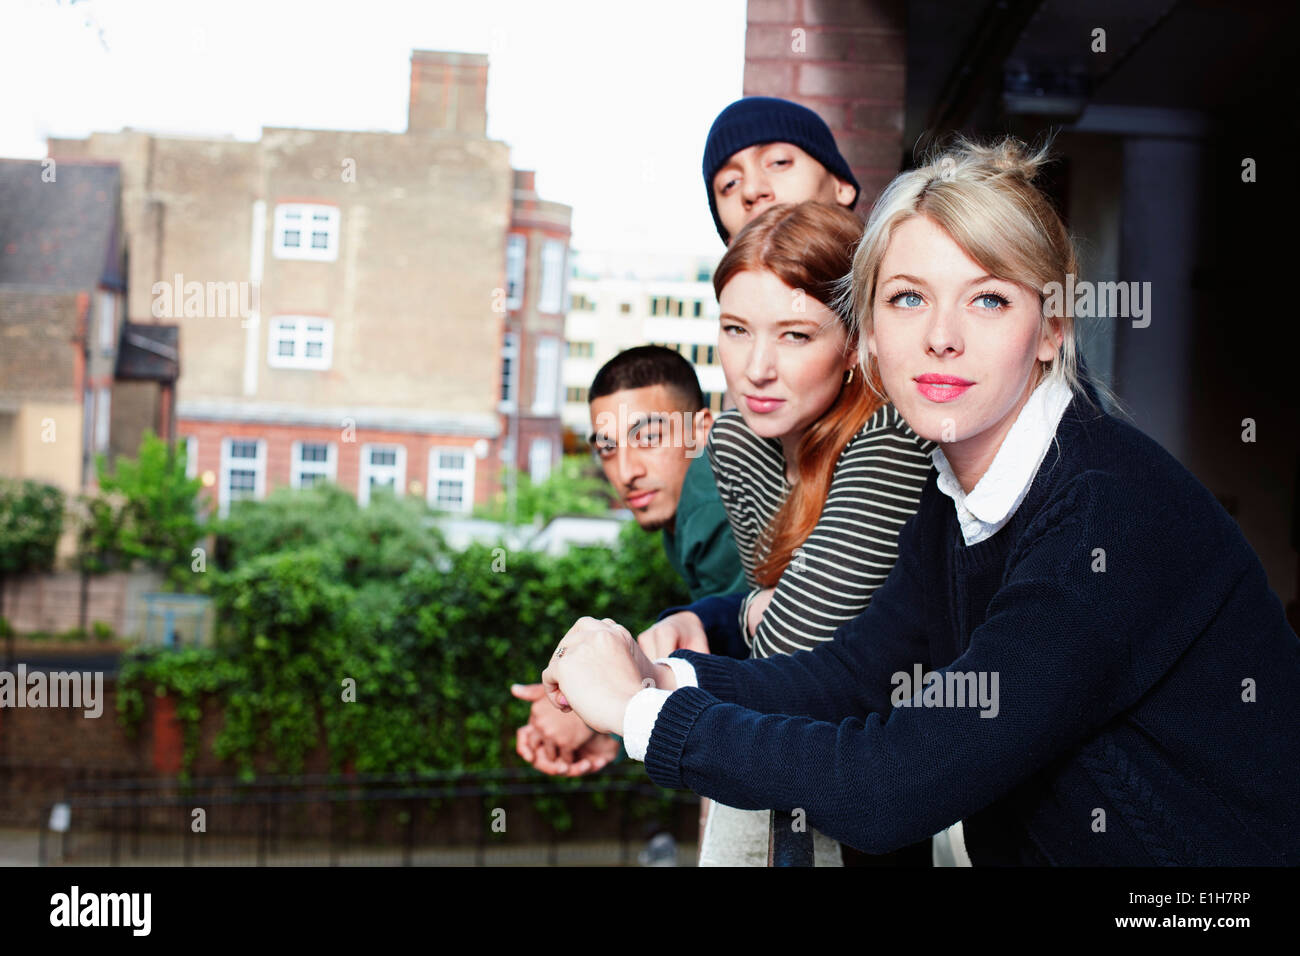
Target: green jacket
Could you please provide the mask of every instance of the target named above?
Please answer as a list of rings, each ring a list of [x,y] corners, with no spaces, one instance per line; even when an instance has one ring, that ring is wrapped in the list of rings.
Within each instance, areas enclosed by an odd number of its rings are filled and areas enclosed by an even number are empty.
[[[668,559],[688,587],[692,601],[711,596],[749,590],[733,539],[725,510],[719,496],[707,455],[701,454],[690,465],[680,494],[674,527],[663,531],[663,542]]]

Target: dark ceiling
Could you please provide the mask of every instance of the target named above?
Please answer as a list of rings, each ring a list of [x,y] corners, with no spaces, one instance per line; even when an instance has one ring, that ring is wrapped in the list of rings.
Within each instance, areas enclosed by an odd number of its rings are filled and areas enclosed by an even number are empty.
[[[996,0],[965,3],[911,0],[907,5],[907,94],[904,137],[909,151],[925,134],[963,128],[974,132],[1006,128],[1012,113],[1036,113],[1067,127],[1083,106],[1136,107],[1199,111],[1214,119],[1246,113],[1268,117],[1295,130],[1298,83],[1290,63],[1300,20],[1300,5],[1289,3],[1233,3],[1222,0]],[[1106,52],[1093,52],[1093,30],[1105,29]]]

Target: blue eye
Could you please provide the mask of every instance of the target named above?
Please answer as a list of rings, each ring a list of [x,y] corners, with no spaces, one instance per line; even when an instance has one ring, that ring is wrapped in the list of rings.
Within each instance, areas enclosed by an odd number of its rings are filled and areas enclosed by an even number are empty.
[[[888,300],[889,304],[906,308],[917,308],[923,304],[923,300],[919,293],[912,291],[904,291],[896,294]]]
[[[979,307],[987,309],[996,309],[1006,307],[1010,302],[1003,296],[996,293],[988,292],[982,293],[976,297],[975,302],[982,303]]]

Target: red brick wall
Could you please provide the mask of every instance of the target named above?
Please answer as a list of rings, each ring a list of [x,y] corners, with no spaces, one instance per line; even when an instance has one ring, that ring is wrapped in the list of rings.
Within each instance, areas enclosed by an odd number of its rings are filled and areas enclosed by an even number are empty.
[[[230,423],[182,419],[178,423],[178,441],[183,444],[185,437],[195,437],[198,443],[197,476],[209,471],[220,481],[222,438],[257,438],[266,440],[266,489],[268,494],[276,488],[291,484],[292,442],[297,441],[334,443],[336,451],[336,484],[355,495],[359,487],[361,447],[368,443],[400,444],[406,448],[406,494],[413,494],[410,482],[419,481],[421,497],[428,493],[429,453],[432,447],[472,448],[478,439],[464,436],[445,436],[355,428],[355,441],[342,441],[342,428]],[[500,438],[490,442],[488,458],[475,460],[475,505],[486,502],[498,488],[495,450]],[[202,492],[210,495],[211,507],[217,508],[217,488],[215,484]]]
[[[902,141],[905,72],[904,5],[900,0],[749,0],[743,95],[773,96],[794,100],[816,111],[829,125],[842,152],[862,187],[857,210],[864,218],[878,193],[898,171],[905,150]]]
[[[522,416],[519,421],[516,465],[521,472],[528,473],[530,468],[530,450],[533,439],[545,438],[551,440],[553,457],[552,459],[553,469],[558,470],[563,450],[563,441],[562,424],[558,418]]]
[[[86,718],[84,710],[60,708],[0,709],[0,824],[15,826],[42,826],[50,805],[64,795],[64,787],[72,781],[103,777],[145,776],[151,771],[151,755],[154,745],[151,723],[147,716],[136,739],[129,738],[117,721],[115,677],[103,679],[103,712],[99,718]],[[72,661],[63,670],[75,671],[83,669]]]
[[[0,709],[0,826],[32,828],[46,826],[51,805],[67,797],[70,784],[104,782],[117,779],[174,777],[183,756],[182,732],[169,698],[158,698],[145,689],[145,713],[136,738],[129,738],[117,722],[115,697],[116,681],[110,677],[104,680],[104,714],[90,721],[79,712],[61,709]],[[486,833],[489,819],[477,800],[456,799],[447,803],[425,822],[422,840],[434,845],[471,843]],[[212,698],[207,698],[199,727],[199,755],[191,769],[194,778],[234,778],[238,769],[234,763],[219,760],[212,754],[213,742],[225,719]],[[587,798],[565,799],[575,817],[569,839],[617,839],[622,817],[616,806],[595,810]],[[498,804],[507,808],[511,842],[530,843],[549,840],[557,836],[535,810],[529,797],[502,797]],[[149,832],[189,832],[189,807],[184,805],[174,810],[156,809],[120,815],[119,825],[137,821]],[[254,816],[235,813],[228,808],[209,806],[208,825],[216,840],[243,833]],[[330,820],[324,800],[307,806],[296,826],[314,826],[321,837],[329,833]],[[305,758],[303,773],[328,774],[332,768],[324,738]],[[105,819],[103,813],[74,810],[73,831],[84,833],[92,821]],[[258,774],[281,773],[266,758],[254,762]],[[387,840],[400,839],[400,833],[385,833]],[[502,727],[502,734],[514,739],[510,727]],[[374,831],[367,829],[366,839],[375,840]]]
[[[176,720],[174,701],[145,690],[145,713],[133,738],[118,723],[115,676],[103,678],[103,714],[96,719],[85,718],[83,710],[60,708],[0,708],[0,826],[42,826],[50,805],[64,797],[67,785],[75,781],[105,778],[172,776],[181,768],[184,747],[181,724]],[[195,776],[234,776],[238,767],[213,756],[213,743],[225,720],[213,699],[207,698],[201,720],[199,754],[192,769]],[[329,755],[324,740],[306,759],[306,772],[323,773],[329,771]],[[60,670],[77,671],[84,669],[72,660]],[[268,772],[270,765],[263,759],[257,769]]]

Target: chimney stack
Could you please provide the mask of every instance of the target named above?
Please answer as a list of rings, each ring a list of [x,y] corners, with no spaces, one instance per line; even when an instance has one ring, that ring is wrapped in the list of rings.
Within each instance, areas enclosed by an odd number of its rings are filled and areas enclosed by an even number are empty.
[[[515,193],[525,193],[530,195],[526,198],[536,198],[535,175],[535,171],[512,169],[514,182],[513,186]]]
[[[482,137],[486,137],[486,95],[488,56],[481,54],[416,50],[411,54],[410,99],[408,117],[408,135],[442,131]]]

